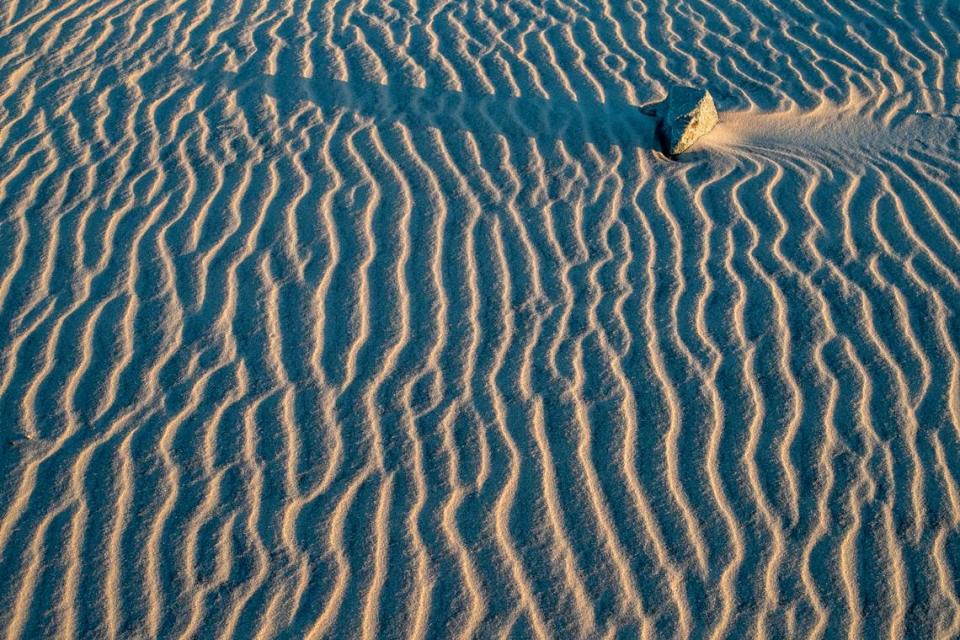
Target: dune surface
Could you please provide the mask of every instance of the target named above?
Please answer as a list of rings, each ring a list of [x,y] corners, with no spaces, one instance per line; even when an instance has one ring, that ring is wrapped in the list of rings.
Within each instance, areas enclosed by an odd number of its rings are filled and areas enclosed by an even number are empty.
[[[949,0],[545,0],[233,0],[5,0],[0,6],[0,631],[4,638],[956,638],[960,633],[960,4]],[[676,160],[663,155],[650,109],[676,84],[710,88],[722,121]]]

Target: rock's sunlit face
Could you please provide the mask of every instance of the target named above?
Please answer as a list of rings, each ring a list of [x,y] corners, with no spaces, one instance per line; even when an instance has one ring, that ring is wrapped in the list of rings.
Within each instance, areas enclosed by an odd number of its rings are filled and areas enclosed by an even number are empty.
[[[380,638],[960,638],[960,15],[957,1],[531,0],[378,0],[185,2],[181,0],[3,0],[0,17],[0,633],[4,639]]]
[[[698,140],[712,131],[719,119],[715,103],[709,91],[688,87],[678,86],[672,88],[666,102],[662,124],[667,135],[669,151],[670,155],[677,155],[690,149]]]

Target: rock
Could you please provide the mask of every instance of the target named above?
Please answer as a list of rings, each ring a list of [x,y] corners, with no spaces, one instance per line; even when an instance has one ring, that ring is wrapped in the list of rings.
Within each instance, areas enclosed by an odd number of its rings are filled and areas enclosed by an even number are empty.
[[[697,140],[711,131],[720,119],[713,99],[709,91],[693,87],[675,86],[670,89],[662,124],[668,150],[671,155],[677,155],[689,149]]]

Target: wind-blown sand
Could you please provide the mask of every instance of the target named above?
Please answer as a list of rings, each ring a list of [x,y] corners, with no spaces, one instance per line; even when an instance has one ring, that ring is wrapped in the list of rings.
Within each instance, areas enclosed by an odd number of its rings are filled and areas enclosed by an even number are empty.
[[[512,2],[6,0],[0,7],[0,622],[4,638],[682,637],[947,638],[960,636],[960,7],[951,0],[769,2],[670,0]],[[718,128],[675,162],[662,155],[648,107],[675,83],[710,88],[722,113]]]

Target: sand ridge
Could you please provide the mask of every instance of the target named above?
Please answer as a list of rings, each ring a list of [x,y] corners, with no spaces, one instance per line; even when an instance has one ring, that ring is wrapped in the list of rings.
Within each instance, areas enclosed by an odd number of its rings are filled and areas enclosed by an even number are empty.
[[[951,2],[527,1],[253,0],[249,1],[7,0],[0,8],[0,417],[0,627],[5,638],[837,637],[948,638],[959,636],[960,304],[960,17]],[[721,112],[718,128],[675,161],[662,155],[649,111],[675,83],[709,87]]]

